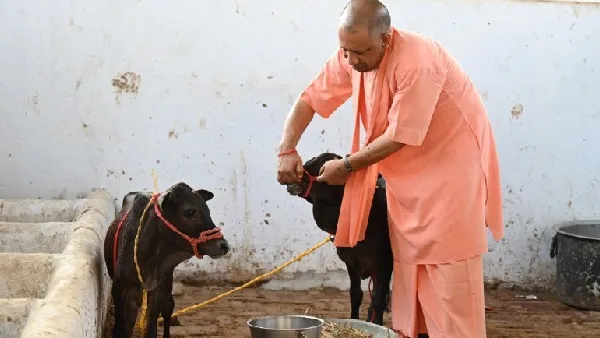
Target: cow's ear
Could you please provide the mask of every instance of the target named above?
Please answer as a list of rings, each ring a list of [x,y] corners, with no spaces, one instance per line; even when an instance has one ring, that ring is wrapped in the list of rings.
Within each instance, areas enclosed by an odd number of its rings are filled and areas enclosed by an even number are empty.
[[[166,191],[158,197],[157,203],[161,210],[164,210],[165,204],[170,200],[171,196],[171,189],[169,189]]]
[[[207,190],[203,189],[200,189],[196,191],[204,200],[204,201],[208,201],[212,199],[214,196],[215,195],[211,192]]]

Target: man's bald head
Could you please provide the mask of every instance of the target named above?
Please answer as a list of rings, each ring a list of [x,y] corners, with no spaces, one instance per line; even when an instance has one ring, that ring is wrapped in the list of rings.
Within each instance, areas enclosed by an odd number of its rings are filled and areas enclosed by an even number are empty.
[[[386,7],[379,0],[351,0],[347,5],[342,13],[340,20],[340,26],[345,30],[352,33],[356,33],[361,29],[367,29],[370,34],[377,36],[387,33],[389,31],[391,23],[391,17]]]
[[[341,15],[338,36],[340,44],[340,48],[344,51],[344,56],[352,67],[359,72],[367,72],[379,67],[379,66],[391,40],[391,21],[389,13],[387,9],[380,1],[374,0],[351,0],[347,5]]]

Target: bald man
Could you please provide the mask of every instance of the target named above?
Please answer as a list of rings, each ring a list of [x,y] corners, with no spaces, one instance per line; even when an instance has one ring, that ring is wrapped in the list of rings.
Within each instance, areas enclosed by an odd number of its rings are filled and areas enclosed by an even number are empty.
[[[316,181],[333,185],[346,185],[334,244],[339,247],[351,247],[363,239],[377,174],[381,173],[387,181],[388,214],[394,258],[392,309],[393,328],[406,337],[417,337],[418,333],[428,333],[430,337],[486,338],[482,256],[487,250],[486,226],[498,241],[503,235],[500,175],[494,137],[480,96],[466,73],[446,49],[437,42],[422,35],[392,27],[389,13],[384,5],[375,0],[354,0],[343,10],[338,31],[339,47],[299,96],[286,119],[280,144],[277,177],[280,184],[307,184],[307,179],[303,177],[302,160],[295,148],[315,113],[326,119],[347,99],[352,98],[355,117],[355,128],[350,155],[340,160],[328,161]],[[360,146],[360,127],[361,122],[366,132]]]

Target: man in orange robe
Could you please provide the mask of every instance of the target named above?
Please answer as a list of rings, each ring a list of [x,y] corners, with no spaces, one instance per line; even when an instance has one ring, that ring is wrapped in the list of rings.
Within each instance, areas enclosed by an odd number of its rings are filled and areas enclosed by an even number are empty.
[[[429,337],[486,338],[482,255],[487,251],[486,226],[499,241],[503,234],[501,182],[494,138],[480,95],[459,63],[437,42],[421,35],[392,27],[389,12],[378,0],[354,0],[349,3],[342,15],[338,33],[340,45],[296,101],[286,120],[279,148],[278,181],[282,184],[298,183],[302,176],[302,161],[295,148],[315,113],[326,119],[348,98],[352,97],[356,119],[351,155],[341,160],[328,161],[317,180],[331,184],[345,184],[345,192],[334,244],[339,247],[351,247],[363,239],[378,172],[386,179],[390,233],[394,257],[392,309],[393,327],[405,337],[416,337],[419,332],[428,332]],[[365,130],[364,147],[359,144],[361,121]]]

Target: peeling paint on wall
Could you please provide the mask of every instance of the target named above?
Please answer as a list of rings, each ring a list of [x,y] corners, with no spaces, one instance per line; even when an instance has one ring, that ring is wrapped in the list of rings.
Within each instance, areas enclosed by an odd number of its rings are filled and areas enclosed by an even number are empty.
[[[523,112],[523,105],[521,104],[517,104],[512,108],[511,113],[513,119],[519,119],[521,116]]]
[[[133,72],[127,72],[123,73],[119,73],[116,77],[112,79],[112,85],[115,89],[116,94],[114,99],[119,103],[119,97],[124,93],[131,93],[136,94],[138,93],[141,79],[141,76]]]

